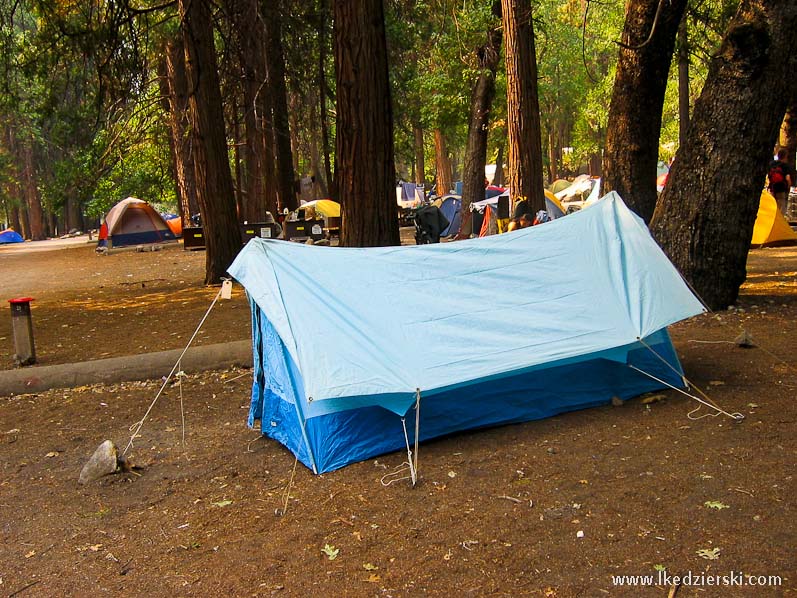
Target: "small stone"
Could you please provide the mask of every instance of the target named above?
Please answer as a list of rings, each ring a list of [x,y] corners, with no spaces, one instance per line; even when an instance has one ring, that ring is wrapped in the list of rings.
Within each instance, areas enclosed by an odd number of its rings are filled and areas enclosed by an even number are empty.
[[[752,348],[756,346],[753,341],[752,336],[745,330],[733,341],[737,346],[741,348]]]
[[[577,538],[584,538],[585,534],[584,531],[580,530],[576,533]]]
[[[117,448],[112,441],[108,440],[101,443],[89,460],[82,469],[79,478],[79,483],[84,484],[94,481],[106,475],[112,474],[117,471],[118,461],[118,452]]]
[[[556,450],[554,447],[549,447],[547,450],[548,454],[556,454],[557,451]]]

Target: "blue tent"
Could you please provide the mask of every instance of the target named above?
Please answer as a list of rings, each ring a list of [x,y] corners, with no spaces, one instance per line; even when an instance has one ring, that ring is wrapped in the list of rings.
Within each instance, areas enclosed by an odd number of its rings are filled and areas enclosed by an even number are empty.
[[[508,234],[435,245],[370,248],[325,248],[265,239],[250,240],[228,271],[247,288],[253,313],[254,380],[249,422],[288,447],[306,465],[319,474],[414,443],[414,424],[405,436],[404,417],[417,419],[420,441],[467,429],[537,419],[568,411],[609,403],[614,395],[624,399],[667,386],[684,387],[681,368],[665,327],[702,311],[702,307],[648,233],[645,224],[613,192],[587,211]]]
[[[445,237],[458,232],[461,224],[461,197],[456,195],[444,196],[440,205],[440,210],[449,222],[449,226],[441,232],[441,237]]]
[[[22,237],[17,232],[12,229],[7,229],[0,231],[0,244],[21,243],[24,241]]]

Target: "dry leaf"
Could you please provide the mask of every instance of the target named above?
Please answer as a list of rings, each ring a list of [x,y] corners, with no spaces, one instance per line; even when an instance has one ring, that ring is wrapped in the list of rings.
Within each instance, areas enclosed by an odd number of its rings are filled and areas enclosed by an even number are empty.
[[[664,400],[666,396],[662,394],[655,394],[657,395],[653,395],[643,398],[641,401],[642,404],[652,404],[652,403]]]
[[[381,580],[380,576],[375,574],[372,574],[362,581],[369,583],[379,583]]]

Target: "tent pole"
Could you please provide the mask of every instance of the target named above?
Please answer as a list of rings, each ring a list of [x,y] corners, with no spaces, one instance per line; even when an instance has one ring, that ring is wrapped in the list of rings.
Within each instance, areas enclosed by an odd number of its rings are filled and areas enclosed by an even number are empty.
[[[416,388],[416,403],[415,407],[416,413],[414,446],[414,466],[414,470],[413,487],[417,481],[418,473],[418,461],[419,439],[419,413],[421,394],[420,388]]]

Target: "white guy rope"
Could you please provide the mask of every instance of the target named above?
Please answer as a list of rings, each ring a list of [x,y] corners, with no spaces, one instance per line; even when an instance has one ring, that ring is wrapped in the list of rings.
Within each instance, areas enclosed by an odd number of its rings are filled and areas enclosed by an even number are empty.
[[[126,455],[130,448],[132,448],[134,440],[142,428],[147,418],[154,407],[166,386],[172,377],[178,369],[182,359],[198,334],[202,326],[221,295],[223,287],[217,293],[182,352],[178,358],[171,371],[162,384],[158,392],[145,413],[141,420],[131,425],[129,429],[132,433],[129,441],[122,455]]]

